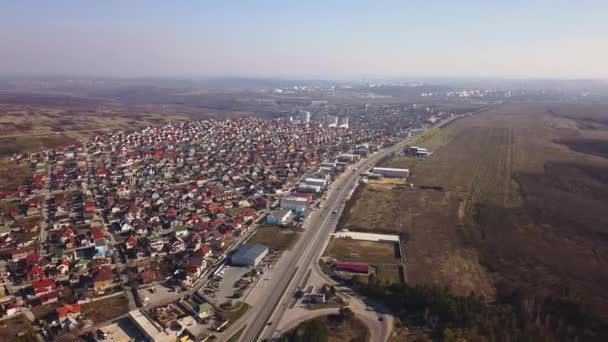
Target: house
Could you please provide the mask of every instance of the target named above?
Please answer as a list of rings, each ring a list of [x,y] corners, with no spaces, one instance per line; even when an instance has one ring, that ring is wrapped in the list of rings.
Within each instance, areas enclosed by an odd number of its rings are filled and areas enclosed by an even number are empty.
[[[182,225],[178,225],[173,228],[176,237],[178,237],[182,238],[188,236],[189,233],[188,228]]]
[[[28,254],[27,251],[24,250],[19,248],[17,248],[11,251],[11,257],[13,262],[17,262],[21,260],[26,259]]]
[[[47,295],[55,291],[57,288],[56,284],[54,279],[46,278],[44,278],[44,279],[32,281],[32,284],[31,284],[34,294],[35,297],[39,297]]]
[[[93,287],[95,292],[101,294],[107,289],[113,286],[113,279],[114,281],[113,270],[110,265],[105,265],[98,268],[93,273]]]
[[[293,214],[291,210],[272,210],[266,219],[269,224],[282,225],[284,225],[288,223],[292,220],[293,216]]]
[[[212,250],[211,246],[207,245],[203,245],[193,253],[205,259],[207,259],[212,256]]]
[[[178,253],[184,251],[186,247],[184,241],[181,239],[176,237],[172,239],[171,244],[171,253]]]
[[[146,270],[141,273],[141,279],[143,284],[148,284],[152,282],[156,281],[157,277],[157,273],[153,270],[149,269],[147,270]]]
[[[61,262],[56,268],[58,273],[62,275],[65,275],[69,273],[70,265],[69,261],[64,259]]]
[[[59,323],[62,324],[64,321],[68,319],[75,320],[79,318],[81,314],[81,306],[78,304],[64,304],[64,305],[57,308],[56,307],[56,311],[58,318]]]
[[[125,245],[126,248],[129,249],[136,247],[137,247],[138,243],[138,238],[135,236],[128,236],[130,237],[126,240]]]
[[[44,273],[42,267],[41,267],[38,265],[33,265],[27,272],[28,278],[31,279],[38,279],[44,277]]]
[[[108,244],[106,239],[105,238],[95,239],[95,250],[97,255],[104,256],[108,253]]]

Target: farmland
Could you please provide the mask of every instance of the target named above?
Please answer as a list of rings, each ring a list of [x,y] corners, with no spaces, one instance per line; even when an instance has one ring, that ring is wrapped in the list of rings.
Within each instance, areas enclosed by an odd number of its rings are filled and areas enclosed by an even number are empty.
[[[465,295],[472,291],[483,296],[488,301],[502,301],[514,291],[537,297],[557,297],[577,303],[601,317],[608,317],[608,295],[603,290],[608,282],[608,215],[608,159],[604,155],[608,137],[608,106],[550,105],[517,104],[501,106],[489,112],[459,120],[442,129],[420,145],[433,146],[433,155],[424,159],[399,156],[383,161],[384,165],[409,168],[414,172],[410,180],[414,187],[396,186],[390,189],[381,189],[368,184],[358,188],[340,221],[340,227],[355,230],[399,233],[406,242],[403,251],[408,262],[406,277],[411,284],[447,286],[453,293]]]
[[[389,243],[367,241],[343,238],[333,238],[330,242],[325,253],[341,261],[357,261],[366,262],[374,264],[394,263],[399,262],[398,257],[395,252],[395,244]]]

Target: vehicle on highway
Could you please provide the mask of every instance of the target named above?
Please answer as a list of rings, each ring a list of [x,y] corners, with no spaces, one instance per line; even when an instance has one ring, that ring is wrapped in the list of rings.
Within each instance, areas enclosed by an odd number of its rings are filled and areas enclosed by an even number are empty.
[[[335,210],[331,213],[333,214],[337,214],[338,212],[339,211]]]

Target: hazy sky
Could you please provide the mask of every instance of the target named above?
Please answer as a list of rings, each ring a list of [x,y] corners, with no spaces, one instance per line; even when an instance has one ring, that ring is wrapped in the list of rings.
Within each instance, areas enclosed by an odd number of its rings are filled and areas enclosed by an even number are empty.
[[[185,1],[92,0],[52,1],[4,0],[0,6],[0,73],[40,73],[117,76],[238,76],[338,78],[433,76],[500,77],[608,78],[608,0],[434,0],[316,1],[312,0],[280,1],[247,0]]]

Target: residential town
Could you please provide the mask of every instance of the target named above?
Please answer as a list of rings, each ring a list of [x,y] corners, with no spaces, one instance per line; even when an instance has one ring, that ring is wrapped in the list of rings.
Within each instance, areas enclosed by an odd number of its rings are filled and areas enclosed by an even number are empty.
[[[125,296],[131,309],[149,305],[141,290],[157,283],[169,288],[168,298],[178,299],[180,290],[192,293],[202,285],[204,276],[221,265],[228,255],[259,222],[281,225],[302,220],[337,172],[344,171],[348,164],[396,141],[402,132],[395,128],[354,128],[310,122],[309,114],[306,120],[298,121],[283,119],[267,120],[248,118],[181,122],[129,132],[119,131],[103,135],[66,147],[13,156],[12,163],[30,165],[33,171],[30,181],[16,189],[1,191],[0,229],[2,285],[1,312],[6,318],[19,312],[30,313],[39,307],[52,306],[56,309],[40,321],[40,330],[47,339],[74,329],[84,331],[104,324],[81,314],[80,304],[88,305],[112,296]],[[197,308],[210,305],[200,299],[189,307]],[[268,251],[262,246],[264,253],[249,266],[256,266]],[[408,122],[408,129],[421,128]]]

